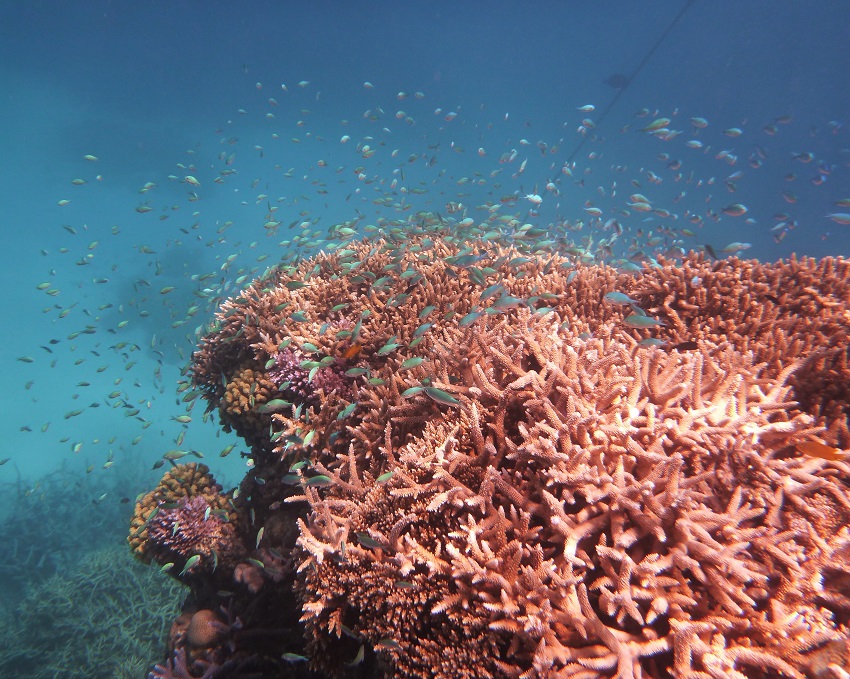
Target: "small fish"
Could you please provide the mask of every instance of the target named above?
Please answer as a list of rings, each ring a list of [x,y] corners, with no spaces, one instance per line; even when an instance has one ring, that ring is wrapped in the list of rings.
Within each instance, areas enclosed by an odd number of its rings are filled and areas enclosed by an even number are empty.
[[[201,559],[201,555],[196,554],[188,559],[183,569],[180,573],[178,577],[182,576],[199,563]]]
[[[671,120],[668,118],[658,118],[644,128],[639,131],[652,132],[665,128],[670,124]]]
[[[314,487],[321,487],[330,485],[332,483],[332,479],[326,475],[318,475],[310,478],[306,480],[306,485]]]
[[[456,406],[460,404],[460,401],[455,398],[450,394],[442,390],[430,386],[426,386],[422,388],[427,396],[438,403],[450,406]]]
[[[850,225],[850,213],[832,213],[825,215],[835,222],[842,225]]]
[[[183,415],[179,416],[172,416],[172,419],[179,423],[189,423],[193,420],[190,416],[186,415]]]
[[[483,310],[478,309],[470,312],[460,319],[459,324],[460,327],[465,327],[470,325],[473,323],[485,313]]]
[[[613,304],[620,305],[635,305],[639,303],[638,301],[621,292],[614,291],[608,293],[603,296],[603,299]]]
[[[162,459],[170,461],[176,461],[188,455],[200,456],[196,451],[170,450],[163,454]]]
[[[356,536],[360,544],[368,549],[386,549],[386,545],[378,541],[373,538],[366,532],[357,532]]]
[[[725,253],[733,253],[745,250],[751,247],[751,243],[733,242],[725,246],[725,247],[720,250]]]
[[[411,369],[417,367],[426,361],[426,359],[421,357],[411,357],[402,362],[401,369]]]
[[[292,403],[283,399],[273,399],[255,408],[255,412],[262,414],[274,413],[292,406]]]
[[[355,402],[350,404],[339,413],[336,420],[340,420],[344,419],[353,413],[359,403]]]
[[[306,662],[309,660],[306,656],[291,652],[287,652],[282,654],[281,658],[286,661],[291,663],[302,662]]]
[[[810,440],[797,443],[796,448],[802,454],[830,461],[839,461],[845,459],[845,453],[839,449],[827,445],[818,441]]]
[[[649,328],[667,325],[664,321],[647,316],[633,314],[626,317],[623,322],[627,325],[634,328]]]
[[[748,208],[744,205],[740,203],[734,203],[722,209],[722,212],[730,216],[740,216],[748,212]]]
[[[376,351],[377,355],[382,356],[386,355],[398,348],[401,344],[394,341],[397,337],[393,336],[381,347]]]

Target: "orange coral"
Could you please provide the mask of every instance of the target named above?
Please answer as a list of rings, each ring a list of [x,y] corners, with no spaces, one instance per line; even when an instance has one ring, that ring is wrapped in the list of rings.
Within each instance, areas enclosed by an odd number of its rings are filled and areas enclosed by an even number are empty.
[[[220,616],[213,611],[206,609],[201,609],[193,614],[189,623],[186,633],[188,642],[192,648],[208,648],[217,645],[223,638],[226,630],[226,626]]]

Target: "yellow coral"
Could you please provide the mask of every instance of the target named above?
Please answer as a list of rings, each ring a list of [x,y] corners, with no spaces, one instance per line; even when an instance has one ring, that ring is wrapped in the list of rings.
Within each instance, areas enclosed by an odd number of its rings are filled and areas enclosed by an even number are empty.
[[[269,417],[256,413],[256,407],[265,403],[274,398],[278,390],[265,373],[249,366],[239,368],[227,384],[219,409],[222,422],[228,431],[232,428],[252,445],[268,443]]]

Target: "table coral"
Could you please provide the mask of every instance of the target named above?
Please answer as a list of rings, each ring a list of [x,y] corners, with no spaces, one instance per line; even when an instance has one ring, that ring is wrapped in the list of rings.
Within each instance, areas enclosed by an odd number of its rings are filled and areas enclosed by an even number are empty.
[[[632,274],[577,263],[568,255],[535,252],[442,234],[432,217],[419,214],[399,237],[359,242],[267,273],[235,298],[225,301],[193,358],[192,381],[225,425],[247,436],[254,465],[241,484],[240,529],[248,555],[235,569],[238,591],[224,597],[247,631],[291,624],[282,611],[295,591],[313,668],[342,675],[361,644],[373,673],[409,677],[733,677],[814,676],[824,649],[846,643],[850,613],[850,499],[845,448],[850,444],[846,341],[850,264],[844,259],[710,262],[697,255]],[[270,646],[238,645],[237,653],[271,654]]]

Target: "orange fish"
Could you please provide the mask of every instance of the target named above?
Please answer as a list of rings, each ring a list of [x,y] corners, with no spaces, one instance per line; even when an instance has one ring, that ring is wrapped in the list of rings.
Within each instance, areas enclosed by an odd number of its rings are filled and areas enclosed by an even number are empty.
[[[362,346],[358,344],[352,344],[343,352],[342,357],[345,359],[351,359],[355,357],[359,354],[362,349]]]
[[[840,450],[827,445],[818,441],[810,440],[797,443],[796,447],[799,452],[805,455],[816,457],[831,461],[839,461],[845,458],[844,453]]]

